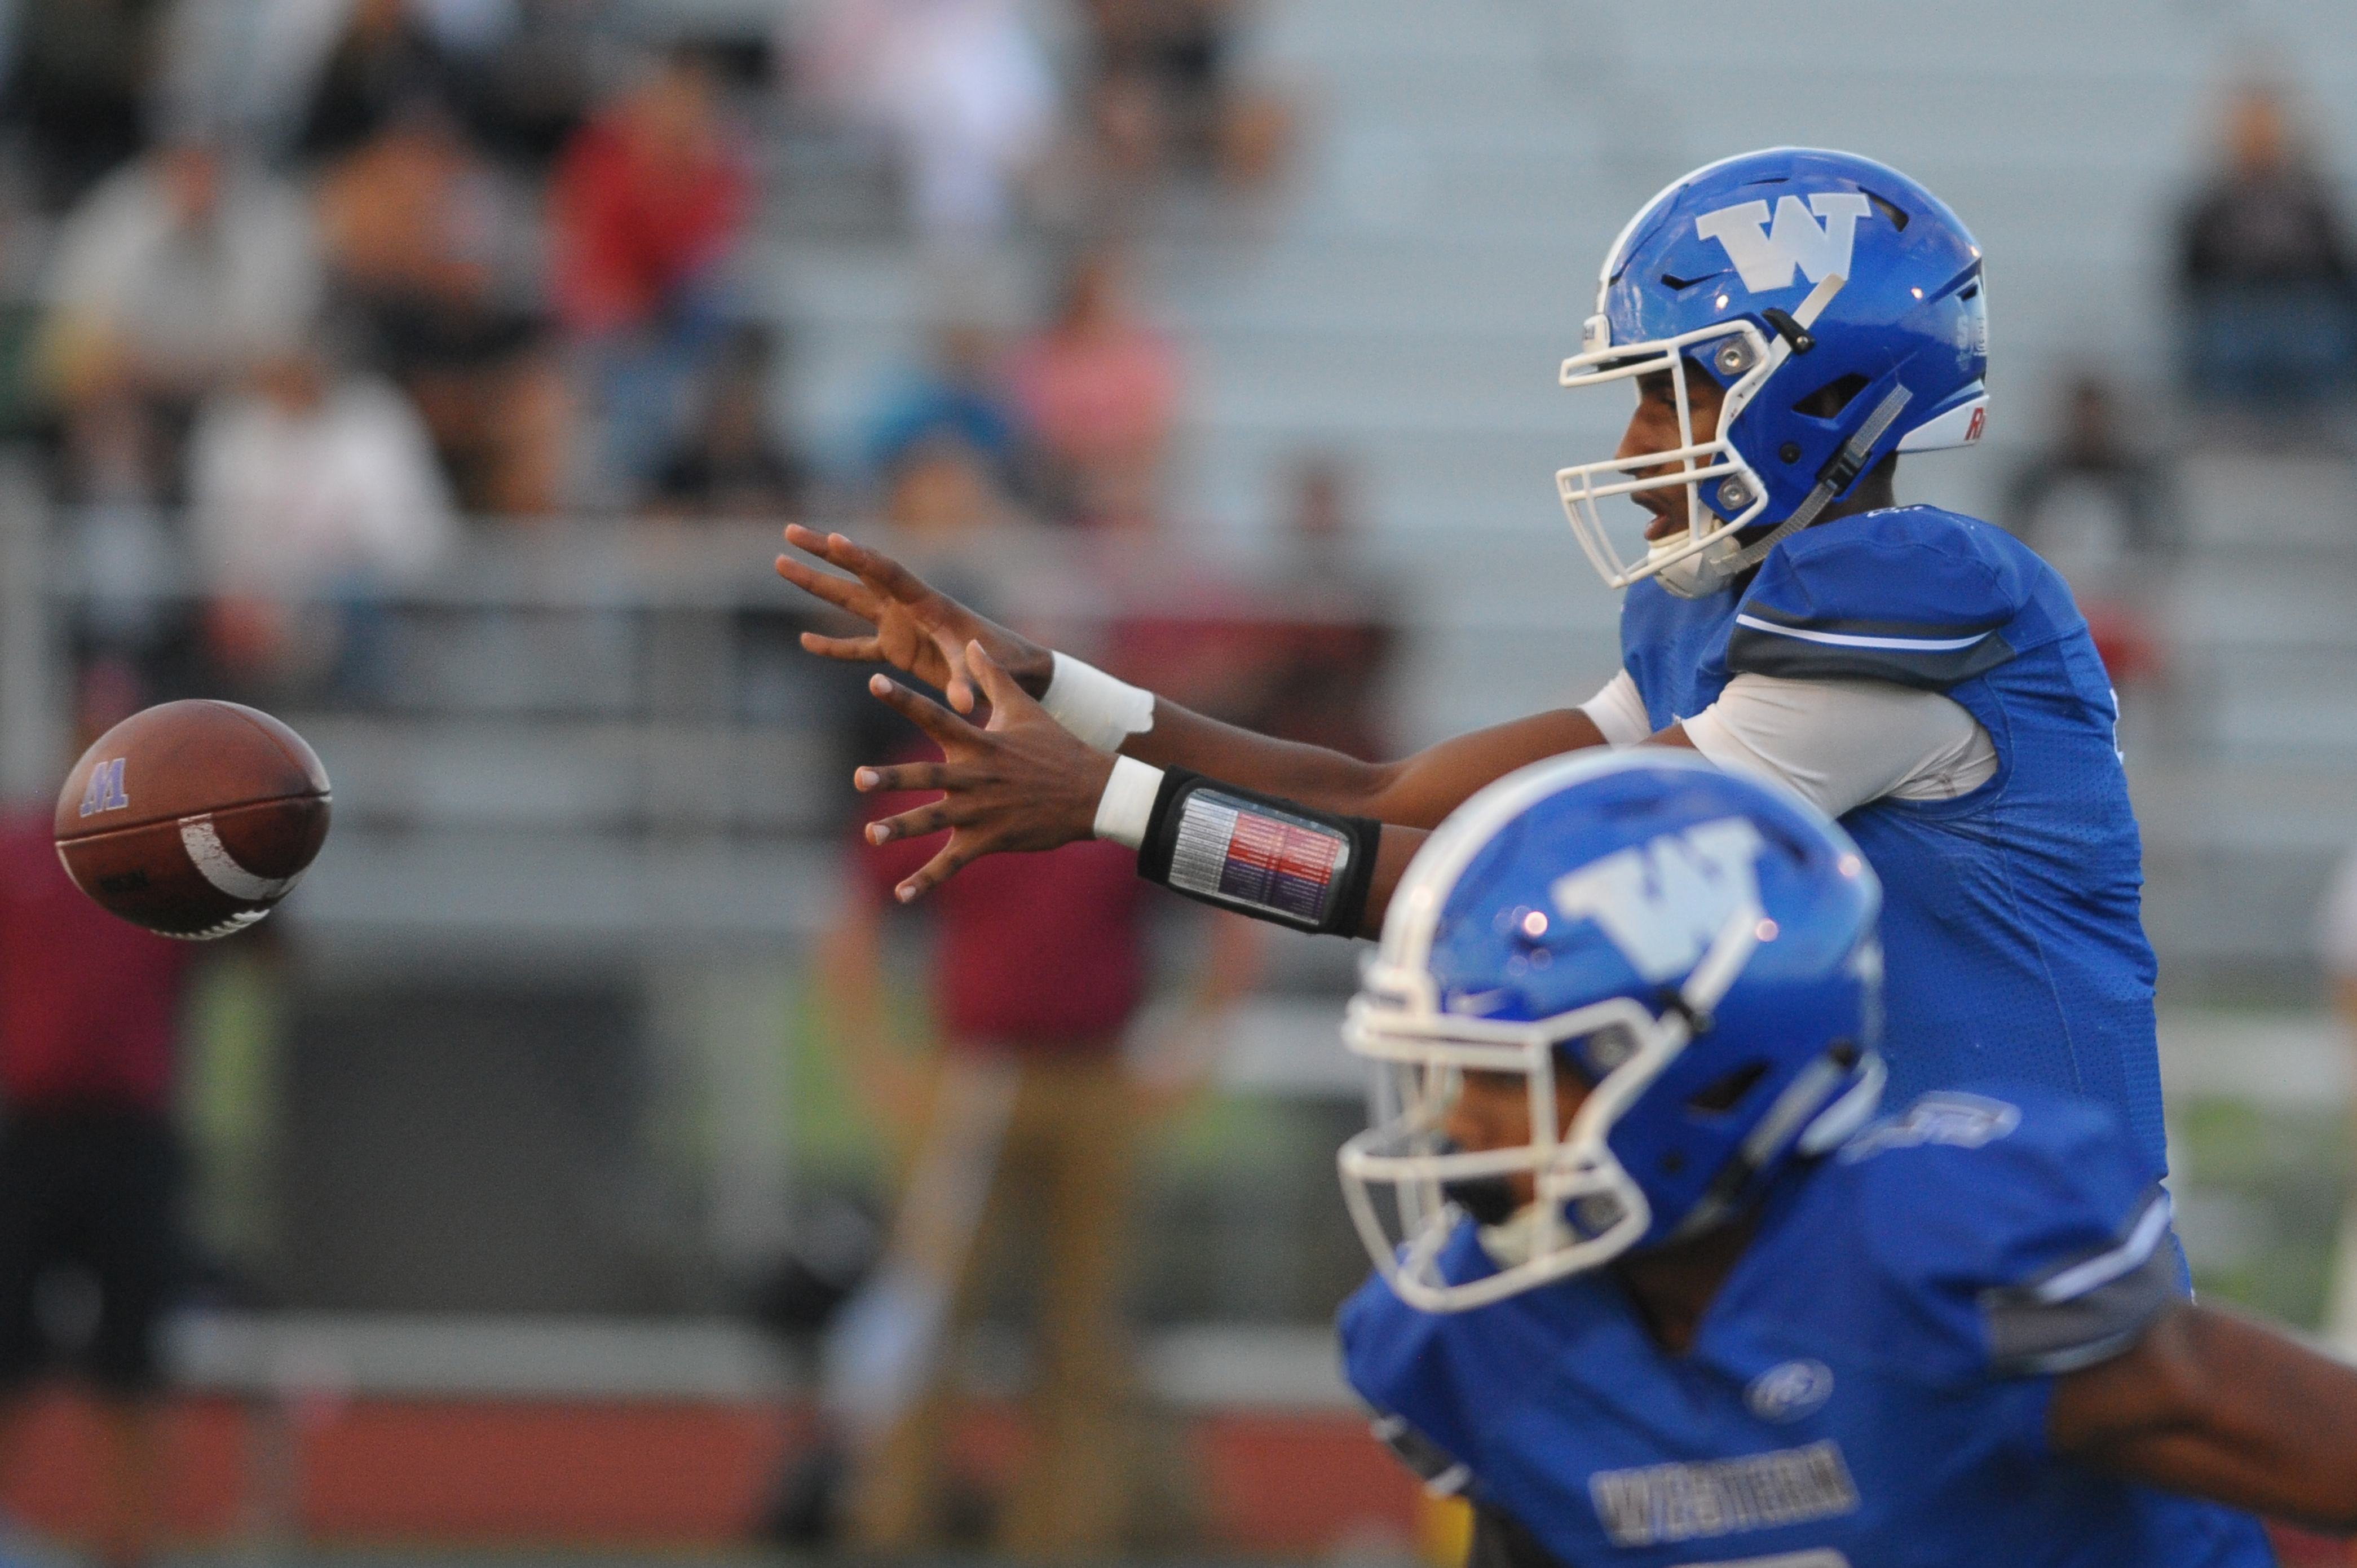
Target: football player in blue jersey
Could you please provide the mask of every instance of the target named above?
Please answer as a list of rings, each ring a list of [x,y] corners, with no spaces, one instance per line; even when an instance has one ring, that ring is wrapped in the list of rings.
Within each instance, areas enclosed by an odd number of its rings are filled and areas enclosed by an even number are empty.
[[[1556,481],[1582,547],[1623,600],[1623,668],[1591,702],[1456,738],[1397,762],[1372,763],[1221,725],[981,619],[873,550],[797,528],[789,542],[850,576],[784,555],[781,575],[870,623],[863,637],[804,637],[814,652],[888,662],[946,692],[956,714],[880,675],[875,690],[942,743],[944,763],[860,770],[862,789],[944,789],[947,798],[871,828],[892,838],[952,831],[945,848],[900,889],[912,898],[985,852],[1043,848],[1093,833],[1139,846],[1141,873],[1190,895],[1310,930],[1371,934],[1425,833],[1477,789],[1518,767],[1570,751],[1654,740],[1781,780],[1844,823],[1883,878],[1893,1089],[1905,1094],[1995,1073],[2106,1101],[2122,1115],[2153,1176],[2165,1169],[2150,950],[2140,923],[2141,848],[2114,737],[2115,701],[2083,618],[2058,575],[2000,530],[1942,509],[1897,505],[1892,482],[1899,454],[1977,441],[1986,412],[1986,320],[1981,252],[1947,207],[1898,171],[1849,154],[1781,148],[1730,158],[1686,175],[1643,207],[1608,251],[1580,352],[1562,366],[1566,387],[1635,386],[1638,406],[1613,456],[1563,469]],[[1642,509],[1646,549],[1631,565],[1616,550],[1603,503],[1621,496]]]
[[[1380,1273],[1342,1310],[1345,1369],[1385,1437],[1436,1490],[1468,1494],[1476,1512],[1472,1568],[1925,1565],[1929,1568],[2257,1568],[2275,1560],[2253,1512],[2357,1527],[2357,1373],[2253,1322],[2192,1305],[2164,1240],[2169,1205],[2141,1149],[2108,1105],[2001,1080],[1937,1090],[1879,1117],[1878,881],[1858,843],[1796,795],[1667,749],[1560,757],[1517,771],[1472,797],[1421,849],[1398,888],[1344,1036],[1386,1075],[1391,1111],[1341,1152],[1345,1195]]]

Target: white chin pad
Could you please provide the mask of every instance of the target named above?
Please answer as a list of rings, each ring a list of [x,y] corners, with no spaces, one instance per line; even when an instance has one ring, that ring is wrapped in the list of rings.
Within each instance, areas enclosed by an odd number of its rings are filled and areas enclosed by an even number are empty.
[[[1674,596],[1695,599],[1715,591],[1727,580],[1727,560],[1740,549],[1731,533],[1685,558],[1657,569],[1654,579]],[[1655,558],[1685,543],[1684,535],[1673,535],[1665,540],[1649,542],[1649,557]]]

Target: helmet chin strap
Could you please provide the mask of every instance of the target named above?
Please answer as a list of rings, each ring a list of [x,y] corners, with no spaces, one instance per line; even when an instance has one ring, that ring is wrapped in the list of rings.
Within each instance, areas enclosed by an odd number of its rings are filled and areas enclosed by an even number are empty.
[[[1911,399],[1912,392],[1900,383],[1877,406],[1867,421],[1836,453],[1822,472],[1818,484],[1787,519],[1774,527],[1767,535],[1725,559],[1725,573],[1730,576],[1759,564],[1782,540],[1811,524],[1830,502],[1852,484],[1862,470],[1871,450]]]
[[[1658,574],[1664,586],[1681,597],[1698,597],[1760,562],[1781,540],[1806,527],[1856,478],[1872,447],[1913,395],[1903,384],[1884,399],[1866,423],[1821,470],[1818,484],[1788,518],[1750,546],[1706,550]],[[1847,280],[1835,272],[1822,278],[1792,314],[1778,309],[1768,313],[1777,336],[1770,350],[1770,377],[1794,355],[1805,353],[1815,346],[1808,330]],[[1741,409],[1738,407],[1721,413],[1722,433]]]

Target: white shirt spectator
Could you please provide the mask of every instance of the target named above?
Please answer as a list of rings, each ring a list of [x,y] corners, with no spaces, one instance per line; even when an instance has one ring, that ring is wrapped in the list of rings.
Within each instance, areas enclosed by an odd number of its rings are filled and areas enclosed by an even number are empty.
[[[230,165],[207,147],[177,147],[143,156],[102,182],[61,226],[43,291],[71,353],[92,349],[125,358],[134,375],[173,381],[193,394],[210,381],[297,344],[322,298],[322,273],[307,208],[285,183]]]
[[[1013,0],[818,0],[797,29],[795,55],[807,90],[847,116],[891,137],[908,171],[911,220],[928,241],[954,243],[988,238],[1005,226],[1010,212],[1009,186],[1046,151],[1058,110],[1053,74]]]
[[[218,399],[206,407],[190,439],[191,529],[196,553],[210,587],[227,596],[290,599],[339,585],[414,581],[442,560],[457,537],[451,499],[422,419],[398,389],[373,376],[319,385],[315,369],[307,397],[299,381],[305,362],[274,366],[259,390]]]

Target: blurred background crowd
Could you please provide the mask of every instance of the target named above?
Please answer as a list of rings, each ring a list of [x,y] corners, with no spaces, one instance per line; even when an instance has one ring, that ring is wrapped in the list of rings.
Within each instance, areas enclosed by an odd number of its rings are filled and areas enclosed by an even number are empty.
[[[2072,578],[2123,698],[2122,742],[2144,819],[2183,1235],[2203,1286],[2357,1343],[2357,1219],[2347,1220],[2357,876],[2332,868],[2357,832],[2357,262],[2349,228],[2357,25],[2334,5],[2050,8],[2007,0],[1954,38],[1830,0],[1821,27],[1713,0],[1693,22],[1811,93],[1658,101],[1683,68],[1676,28],[1611,0],[16,0],[0,8],[0,786],[14,803],[0,859],[0,1552],[144,1553],[373,1541],[996,1548],[1035,1559],[1182,1551],[1392,1562],[1446,1552],[1451,1528],[1368,1438],[1334,1377],[1327,1316],[1364,1269],[1330,1174],[1364,1091],[1333,1036],[1353,951],[1213,918],[1142,886],[1103,845],[977,867],[914,914],[888,897],[906,857],[862,846],[851,765],[912,754],[913,736],[795,638],[834,625],[768,574],[782,521],[845,527],[1034,634],[1230,721],[1370,756],[1590,694],[1618,665],[1615,606],[1565,537],[1549,476],[1612,447],[1623,414],[1555,389],[1613,232],[1662,182],[1713,156],[1779,140],[1843,145],[1899,165],[1944,196],[1989,252],[1995,404],[1982,451],[1910,462],[1900,487],[2015,529]],[[336,779],[336,833],[282,915],[228,943],[167,952],[59,891],[46,815],[68,760],[115,717],[190,694],[253,702],[300,728]]]

